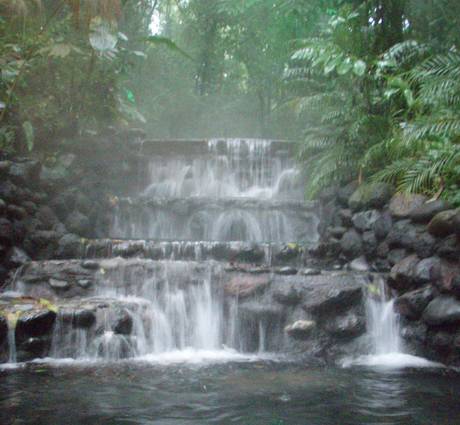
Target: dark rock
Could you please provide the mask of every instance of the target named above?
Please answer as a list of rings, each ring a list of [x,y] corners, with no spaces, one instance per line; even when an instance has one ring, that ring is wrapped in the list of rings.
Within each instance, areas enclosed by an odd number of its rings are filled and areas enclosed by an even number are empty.
[[[386,240],[390,247],[391,248],[409,248],[413,246],[417,237],[417,230],[415,226],[408,220],[403,220],[395,223],[391,229],[388,235]]]
[[[415,237],[410,247],[420,258],[424,258],[432,256],[435,252],[436,246],[436,239],[427,232],[418,232]]]
[[[10,177],[15,183],[20,184],[32,184],[38,182],[40,174],[41,169],[41,165],[38,161],[32,160],[27,160],[20,162],[14,162],[11,166],[9,172]]]
[[[99,263],[96,261],[90,260],[86,260],[81,263],[81,265],[82,267],[89,270],[98,270],[100,267]]]
[[[374,232],[370,231],[367,231],[362,234],[363,249],[365,254],[370,257],[374,255],[377,249],[378,243],[376,238]]]
[[[74,234],[67,234],[59,239],[58,246],[56,254],[58,258],[77,258],[80,256],[82,249],[82,242],[80,237]]]
[[[454,295],[458,298],[460,298],[460,275],[456,275],[458,276],[453,277],[451,284],[451,290]]]
[[[7,206],[4,200],[2,199],[0,199],[0,216],[2,216],[6,214]]]
[[[19,245],[23,242],[26,237],[28,229],[27,229],[26,225],[26,221],[19,221],[15,220],[12,224],[13,226],[14,238],[14,242]]]
[[[276,322],[282,318],[284,314],[284,309],[277,305],[267,304],[263,304],[257,301],[253,301],[247,302],[240,303],[238,311],[243,322],[250,323],[257,323],[257,326],[261,321],[268,322]]]
[[[91,280],[87,279],[79,279],[77,282],[78,286],[79,286],[84,289],[90,288],[93,284],[93,282]]]
[[[256,294],[264,290],[270,283],[269,277],[260,275],[261,276],[251,275],[240,275],[232,278],[229,282],[224,285],[224,290],[227,295],[236,296],[240,298],[248,297]]]
[[[327,251],[330,256],[337,257],[340,253],[341,249],[341,241],[335,238],[332,237],[328,240],[327,245]]]
[[[133,320],[131,316],[127,311],[123,311],[121,315],[115,319],[115,320],[112,325],[112,329],[116,334],[129,335],[131,334],[133,327]]]
[[[2,160],[4,161],[0,161],[0,176],[4,177],[5,176],[7,175],[12,165],[12,162],[7,160]]]
[[[448,295],[440,295],[430,302],[423,313],[423,320],[429,325],[445,325],[460,322],[460,301]]]
[[[78,192],[76,196],[75,205],[75,206],[78,210],[79,211],[84,214],[88,214],[91,212],[93,205],[90,199],[82,193]]]
[[[430,285],[425,286],[425,287],[412,291],[406,293],[401,296],[397,299],[395,303],[395,307],[399,314],[411,320],[418,320],[422,315],[424,311],[427,306],[433,299],[435,295],[433,287]]]
[[[57,279],[51,278],[49,281],[49,285],[54,289],[59,291],[60,290],[65,290],[69,289],[71,285],[68,281]]]
[[[389,248],[388,244],[385,242],[381,242],[377,247],[376,251],[376,255],[380,258],[384,258],[383,259],[387,258],[388,255],[390,251]],[[402,255],[393,265],[405,256],[406,255]]]
[[[422,260],[416,265],[413,278],[415,283],[420,284],[430,283],[434,283],[440,279],[441,275],[441,260],[437,257],[430,257]]]
[[[23,194],[21,190],[16,186],[8,180],[0,182],[0,196],[2,199],[8,203],[13,202],[19,202],[24,201]]]
[[[277,268],[275,269],[275,273],[281,275],[293,275],[297,274],[298,270],[296,268],[286,266],[288,267],[283,267]]]
[[[389,185],[385,183],[373,183],[369,184],[362,184],[352,195],[349,200],[349,206],[354,211],[376,208],[379,209],[383,207],[390,199],[393,193],[393,188]]]
[[[381,240],[385,239],[391,230],[391,229],[393,225],[393,221],[391,215],[387,212],[383,212],[380,216],[375,222],[373,226],[375,235],[377,239]]]
[[[354,227],[358,230],[362,232],[369,230],[372,230],[375,223],[380,217],[381,214],[376,210],[368,210],[370,211],[365,211],[357,213],[353,215],[352,220]]]
[[[74,312],[74,322],[77,327],[85,328],[89,328],[90,327],[96,322],[96,316],[94,311],[85,309],[81,309],[83,310],[78,310]]]
[[[303,340],[308,338],[312,332],[316,327],[316,322],[309,320],[299,320],[285,327],[285,331],[287,334],[295,339]]]
[[[344,226],[351,227],[352,225],[352,218],[353,214],[351,210],[349,209],[343,209],[339,210],[339,217],[340,217],[342,221]]]
[[[42,224],[41,228],[44,230],[52,230],[53,228],[59,221],[57,217],[51,208],[47,206],[41,206],[37,212],[36,217]]]
[[[411,288],[414,283],[415,271],[416,267],[419,262],[419,258],[415,255],[410,255],[399,262],[392,267],[390,274],[390,279],[389,283],[391,287],[401,291],[406,291]]]
[[[412,321],[401,328],[401,335],[407,342],[414,343],[417,348],[425,344],[427,331],[427,327],[424,323],[416,321],[416,322]]]
[[[275,256],[276,259],[283,262],[292,260],[297,259],[301,252],[301,248],[299,245],[295,244],[285,244],[281,249]]]
[[[285,287],[279,288],[273,292],[273,299],[282,304],[292,306],[299,304],[302,299],[301,293],[292,286]]]
[[[349,199],[358,188],[359,185],[358,182],[354,181],[338,189],[337,194],[337,200],[339,204],[343,207],[347,208],[348,206]]]
[[[335,227],[329,228],[329,234],[335,238],[341,238],[343,235],[347,230],[345,227],[337,226],[339,227]]]
[[[427,339],[427,345],[434,348],[437,352],[445,352],[449,351],[453,344],[453,335],[447,332],[443,331],[438,331],[434,332],[428,332]]]
[[[30,361],[34,359],[45,357],[48,353],[50,346],[50,338],[44,337],[33,337],[29,338],[20,344],[17,348],[17,354],[18,360],[23,361]]]
[[[45,247],[51,245],[55,246],[56,244],[57,246],[57,241],[59,240],[59,236],[56,232],[52,231],[40,230],[41,231],[37,231],[31,235],[30,234],[30,238],[33,244],[38,247]]]
[[[396,193],[392,198],[389,205],[389,210],[392,216],[399,218],[403,218],[410,217],[412,212],[423,205],[427,199],[425,196],[416,194]]]
[[[10,220],[21,220],[27,217],[27,212],[25,208],[10,204],[7,208],[7,215]]]
[[[343,253],[349,258],[355,258],[359,256],[362,252],[363,247],[362,244],[362,238],[355,230],[351,229],[344,234],[340,242]]]
[[[19,343],[31,337],[39,337],[45,335],[49,335],[52,331],[56,316],[55,312],[48,310],[41,310],[39,311],[33,311],[24,313],[18,320],[16,328],[16,341]]]
[[[437,214],[450,208],[450,205],[446,201],[440,200],[435,201],[427,202],[417,208],[410,213],[410,217],[413,222],[420,223],[427,223]]]
[[[36,204],[34,202],[30,201],[24,201],[22,204],[28,215],[31,215],[36,213],[38,208]]]
[[[341,338],[350,338],[358,336],[365,332],[366,327],[363,318],[359,316],[354,313],[350,313],[344,317],[340,316],[326,323],[326,331],[332,335]]]
[[[457,219],[457,217],[460,213],[460,209],[453,209],[451,210],[446,210],[439,213],[434,216],[428,225],[428,230],[433,236],[440,237],[444,237],[456,232],[455,224]]]
[[[460,258],[460,244],[458,239],[455,235],[451,235],[446,238],[442,239],[438,244],[436,250],[437,255],[448,260],[453,261],[458,261]]]
[[[8,219],[4,218],[0,218],[0,243],[7,245],[13,244],[14,238],[13,226],[12,224]]]
[[[31,260],[27,253],[20,248],[18,247],[13,247],[10,253],[10,255],[9,262],[16,268],[21,266],[25,264]]]
[[[91,227],[89,219],[84,215],[77,211],[73,211],[67,218],[65,223],[66,227],[70,232],[86,237],[90,235],[91,231]]]
[[[405,249],[399,248],[401,249],[392,249],[387,255],[388,260],[391,266],[393,266],[401,261],[406,257],[407,257],[407,252]]]

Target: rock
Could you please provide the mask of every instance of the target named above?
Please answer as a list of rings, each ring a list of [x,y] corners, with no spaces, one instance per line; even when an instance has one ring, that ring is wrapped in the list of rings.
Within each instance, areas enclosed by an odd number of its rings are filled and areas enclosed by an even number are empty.
[[[27,234],[27,228],[25,224],[27,222],[23,221],[19,221],[15,220],[12,224],[13,225],[14,241],[16,244],[21,245],[24,240]]]
[[[0,196],[2,199],[8,203],[15,202],[20,202],[25,200],[22,191],[16,186],[8,180],[0,182]]]
[[[49,280],[49,284],[53,289],[58,290],[65,290],[69,289],[71,285],[70,284],[68,281],[50,278],[52,279]]]
[[[330,186],[321,190],[319,194],[318,195],[318,199],[320,200],[324,203],[326,203],[335,199],[337,195],[337,188],[332,186]]]
[[[379,209],[388,203],[393,193],[393,188],[386,183],[373,183],[369,184],[362,184],[353,194],[349,199],[349,207],[354,211],[376,208]]]
[[[450,209],[452,210],[447,210],[437,213],[428,224],[428,230],[431,235],[438,237],[444,237],[456,232],[457,230],[455,224],[457,220],[460,213],[460,209]]]
[[[93,284],[93,282],[91,280],[87,279],[79,279],[77,282],[78,286],[79,286],[84,289],[90,288]]]
[[[297,274],[298,270],[296,268],[287,266],[287,267],[276,268],[275,271],[276,274],[283,275],[293,275]]]
[[[388,235],[386,240],[390,247],[391,248],[409,248],[413,246],[417,237],[417,230],[415,226],[408,220],[402,220],[395,223],[391,229]]]
[[[386,259],[390,252],[388,244],[386,242],[381,242],[378,246],[377,245],[376,254],[379,258]],[[405,256],[406,255],[402,255],[396,262],[391,265],[393,265]]]
[[[40,175],[40,179],[44,188],[51,192],[65,187],[68,180],[70,176],[70,171],[65,167],[61,166],[57,166],[53,168],[44,166],[41,171]]]
[[[281,304],[285,305],[292,306],[299,304],[302,299],[301,293],[292,286],[285,287],[279,288],[273,292],[273,299]]]
[[[342,187],[337,190],[337,200],[339,204],[343,207],[347,208],[348,206],[349,199],[358,188],[359,186],[358,182],[354,181]]]
[[[427,202],[417,208],[411,212],[409,216],[412,221],[416,223],[427,223],[437,214],[450,208],[450,205],[446,201],[440,200],[434,200],[436,201]]]
[[[89,260],[84,260],[86,261],[82,261],[81,266],[86,269],[91,270],[99,270],[100,266],[100,265],[97,261]]]
[[[358,230],[362,232],[369,230],[372,230],[375,223],[380,217],[381,214],[376,210],[368,210],[370,211],[365,211],[357,213],[353,215],[352,220],[354,227]]]
[[[407,251],[404,249],[393,249],[388,252],[387,257],[389,262],[391,266],[393,266],[401,261],[406,257],[407,257]]]
[[[7,206],[7,205],[4,200],[0,198],[0,216],[2,216],[6,214]]]
[[[459,299],[460,299],[460,275],[456,275],[452,280],[451,285],[451,290],[454,295]]]
[[[0,243],[7,245],[9,245],[13,243],[14,237],[13,226],[11,222],[8,219],[4,218],[0,218]]]
[[[369,271],[370,267],[365,257],[361,255],[361,257],[355,259],[351,262],[349,266],[351,271],[362,272]]]
[[[352,209],[342,209],[340,210],[339,211],[339,216],[342,221],[344,226],[351,227],[352,225],[352,218],[353,214],[351,210]]]
[[[82,309],[74,312],[73,316],[73,320],[75,324],[75,326],[82,328],[88,328],[92,326],[96,321],[96,315],[94,311],[86,309]]]
[[[283,262],[293,260],[297,258],[300,254],[301,252],[301,248],[299,245],[295,244],[287,244],[282,247],[280,251],[276,253],[275,258],[278,260]]]
[[[411,245],[409,247],[421,258],[426,258],[431,256],[434,254],[436,247],[436,239],[427,232],[418,232],[413,240]]]
[[[253,275],[240,275],[232,278],[229,282],[225,284],[224,289],[226,295],[235,296],[241,298],[245,298],[256,294],[257,293],[264,291],[266,287],[271,283],[268,277],[260,275],[259,276]]]
[[[36,213],[38,208],[36,204],[34,202],[30,201],[24,201],[22,204],[28,215],[32,215]]]
[[[353,229],[351,229],[344,234],[340,242],[341,248],[344,254],[349,258],[355,258],[359,256],[362,252],[363,247],[362,244],[362,239],[360,235]]]
[[[365,332],[366,327],[365,322],[363,318],[353,313],[349,313],[348,315],[344,316],[340,316],[330,321],[326,325],[326,331],[330,334],[339,338],[350,338],[358,336]]]
[[[32,184],[38,182],[40,174],[41,169],[41,165],[38,161],[32,160],[27,160],[20,162],[14,162],[11,166],[9,170],[9,175],[13,182],[20,184]]]
[[[80,256],[82,249],[82,242],[80,237],[74,234],[67,234],[59,239],[58,246],[56,254],[58,258],[77,258]]]
[[[12,162],[7,160],[2,160],[4,161],[0,161],[0,176],[4,177],[5,176],[7,175],[12,165]]]
[[[414,280],[415,270],[418,263],[420,259],[415,255],[410,255],[399,262],[393,266],[391,270],[390,275],[391,280],[389,282],[390,286],[398,290],[407,291],[414,284]]]
[[[84,215],[77,211],[73,211],[67,218],[65,224],[67,229],[71,232],[77,234],[81,236],[88,237],[91,232],[91,226],[88,218]]]
[[[443,331],[439,331],[435,332],[429,332],[427,338],[427,345],[434,348],[437,352],[445,352],[449,351],[453,344],[453,335],[447,332]]]
[[[117,317],[113,323],[112,326],[113,331],[117,334],[128,335],[132,334],[133,324],[133,320],[131,316],[128,312],[124,311],[121,316]]]
[[[7,215],[10,220],[21,220],[27,217],[27,212],[25,208],[10,204],[7,208]]]
[[[21,266],[25,264],[30,261],[31,261],[31,259],[27,254],[27,253],[20,248],[18,247],[13,247],[10,253],[10,255],[9,262],[16,268]]]
[[[321,272],[321,270],[314,268],[305,268],[300,271],[300,274],[306,276],[310,276],[319,275]]]
[[[438,244],[436,250],[437,255],[450,261],[458,261],[460,257],[460,244],[458,239],[455,235],[451,235],[446,238],[443,238]]]
[[[252,301],[248,302],[246,301],[238,305],[238,310],[240,319],[244,322],[258,325],[262,321],[270,323],[277,322],[283,317],[284,313],[284,309],[279,306],[275,305],[267,304],[263,304],[257,301]]]
[[[420,284],[432,283],[433,284],[438,281],[441,276],[441,262],[439,258],[435,257],[430,257],[422,260],[415,266],[414,275],[413,279],[415,283]]]
[[[308,338],[308,337],[315,328],[317,322],[309,320],[299,320],[285,327],[285,331],[287,334],[295,339],[300,339],[300,340]]]
[[[48,335],[52,332],[53,327],[56,317],[56,313],[49,310],[40,310],[38,311],[34,311],[23,313],[18,320],[16,328],[16,337],[17,343],[24,341],[28,338],[33,337],[38,337]]]
[[[425,196],[416,194],[396,193],[390,201],[389,208],[391,215],[399,219],[409,217],[413,211],[414,211],[425,203],[427,199]]]
[[[36,218],[40,221],[42,225],[41,228],[44,230],[52,230],[53,228],[59,221],[56,215],[52,209],[48,206],[41,206],[38,210],[36,216]]]
[[[336,257],[340,254],[341,248],[341,241],[335,238],[332,237],[328,240],[327,245],[327,253],[331,256]]]
[[[395,307],[399,314],[411,320],[418,320],[422,315],[427,306],[433,299],[435,295],[434,288],[430,285],[425,286],[425,287],[412,291],[406,293],[396,299],[395,303]]]
[[[367,256],[371,257],[375,254],[378,244],[377,240],[373,231],[367,231],[362,234],[362,236],[363,248],[364,252]]]
[[[78,192],[76,196],[75,205],[78,210],[79,211],[84,214],[88,214],[91,212],[93,205],[91,201],[87,196],[80,192]]]
[[[430,302],[423,313],[423,320],[429,325],[445,325],[460,322],[460,301],[451,296],[445,295],[440,295]]]
[[[329,228],[329,234],[335,238],[341,238],[343,235],[347,230],[345,227],[338,226],[336,227]]]
[[[391,230],[391,229],[393,225],[393,221],[391,215],[387,212],[385,210],[375,222],[373,226],[374,232],[377,239],[381,240],[385,239]]]
[[[17,348],[17,354],[18,360],[23,361],[30,361],[39,358],[45,357],[49,351],[50,345],[50,338],[38,337],[29,338],[20,344]]]

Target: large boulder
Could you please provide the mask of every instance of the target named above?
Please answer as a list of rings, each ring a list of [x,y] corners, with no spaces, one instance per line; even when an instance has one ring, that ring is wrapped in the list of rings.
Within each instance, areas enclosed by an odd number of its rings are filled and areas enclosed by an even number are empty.
[[[358,230],[362,232],[372,230],[375,223],[380,217],[380,213],[376,210],[370,210],[366,211],[360,212],[353,215],[352,220],[354,227]]]
[[[445,295],[440,295],[430,302],[423,313],[423,320],[429,325],[447,325],[460,322],[460,301],[451,296]]]
[[[391,270],[390,275],[389,285],[394,288],[400,291],[405,292],[413,286],[415,279],[415,273],[416,267],[419,262],[419,258],[415,255],[410,255],[399,262],[393,266]]]
[[[433,201],[427,202],[412,211],[409,216],[413,222],[420,223],[427,223],[437,214],[443,211],[450,209],[450,205],[446,201],[440,200]]]
[[[408,220],[402,220],[395,223],[391,229],[388,235],[386,240],[390,247],[391,248],[409,248],[413,246],[417,237],[417,228]]]
[[[385,210],[375,222],[373,226],[374,232],[377,239],[381,240],[385,239],[391,230],[393,225],[393,221],[391,215],[387,212]]]
[[[437,246],[436,251],[437,255],[450,261],[458,261],[460,258],[460,243],[458,237],[454,235],[451,235],[447,237],[440,240]]]
[[[235,276],[228,282],[225,284],[224,289],[226,295],[235,296],[240,298],[244,298],[252,296],[258,293],[263,292],[270,283],[270,279],[268,275],[253,276],[255,275],[240,274],[242,275]]]
[[[417,320],[420,318],[428,304],[431,302],[435,295],[434,289],[431,285],[428,285],[416,290],[408,292],[396,299],[395,306],[396,310],[403,316],[411,320]]]
[[[433,236],[440,237],[444,237],[454,233],[459,230],[456,229],[456,224],[459,219],[460,209],[452,209],[450,210],[446,210],[439,213],[434,216],[428,225],[428,230]]]
[[[389,210],[391,215],[399,219],[409,217],[413,211],[414,211],[425,203],[427,198],[422,195],[415,194],[397,193],[392,198],[389,205]]]
[[[67,234],[59,239],[58,246],[56,254],[58,258],[78,258],[81,254],[83,245],[81,239],[78,235],[72,234]]]
[[[8,245],[12,244],[14,239],[14,235],[13,226],[11,222],[8,219],[4,218],[0,218],[0,243]]]
[[[390,199],[393,193],[393,189],[392,186],[386,183],[373,183],[369,184],[362,184],[353,194],[349,200],[349,207],[354,211],[377,208],[378,209],[382,208]]]
[[[431,257],[420,260],[415,267],[413,278],[414,282],[418,284],[435,283],[440,279],[441,275],[441,260],[437,257]]]
[[[351,229],[344,234],[340,241],[341,248],[344,254],[349,258],[354,258],[359,257],[362,252],[363,246],[362,239],[360,235],[353,229]]]
[[[344,316],[340,316],[333,319],[327,322],[325,327],[327,332],[332,335],[339,338],[352,338],[360,335],[365,332],[366,327],[365,322],[362,316],[360,316],[353,312],[351,312]]]
[[[56,317],[56,313],[54,311],[43,309],[45,310],[36,310],[27,312],[21,315],[16,326],[16,339],[18,343],[32,337],[39,337],[45,335],[49,335],[52,331]]]

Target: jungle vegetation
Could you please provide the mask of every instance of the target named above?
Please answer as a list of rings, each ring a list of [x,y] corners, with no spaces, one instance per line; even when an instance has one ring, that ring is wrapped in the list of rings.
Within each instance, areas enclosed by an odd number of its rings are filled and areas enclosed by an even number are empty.
[[[313,198],[323,187],[353,181],[390,181],[402,191],[423,193],[431,197],[444,197],[460,205],[460,2],[455,0],[9,0],[0,0],[0,142],[2,150],[17,152],[56,150],[82,132],[96,132],[109,125],[142,127],[153,138],[200,137],[268,137],[299,141],[299,159],[309,176],[307,194]]]

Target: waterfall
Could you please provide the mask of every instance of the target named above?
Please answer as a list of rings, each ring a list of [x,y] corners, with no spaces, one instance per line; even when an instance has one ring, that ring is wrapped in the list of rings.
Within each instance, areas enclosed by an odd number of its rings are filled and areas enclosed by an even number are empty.
[[[16,363],[17,359],[16,346],[16,340],[15,336],[16,326],[16,321],[12,321],[8,320],[8,363],[12,364]]]

